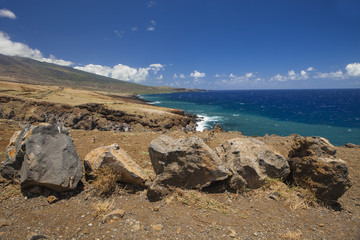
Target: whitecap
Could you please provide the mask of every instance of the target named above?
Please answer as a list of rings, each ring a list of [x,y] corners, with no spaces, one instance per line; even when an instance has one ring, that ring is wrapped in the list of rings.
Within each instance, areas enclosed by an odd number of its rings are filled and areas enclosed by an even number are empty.
[[[200,120],[197,124],[196,131],[202,132],[202,131],[211,127],[209,124],[211,122],[218,122],[223,118],[220,116],[214,116],[198,115],[198,116]]]
[[[162,103],[159,101],[155,101],[153,102],[148,102],[148,104],[154,105]]]

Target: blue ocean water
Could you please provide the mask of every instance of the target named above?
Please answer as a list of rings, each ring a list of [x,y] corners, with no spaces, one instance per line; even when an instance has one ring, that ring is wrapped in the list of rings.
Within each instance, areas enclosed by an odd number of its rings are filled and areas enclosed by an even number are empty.
[[[206,128],[211,128],[218,123],[227,131],[241,131],[244,135],[253,136],[262,136],[266,134],[276,134],[282,136],[286,136],[295,133],[304,136],[321,136],[329,139],[332,144],[337,145],[342,145],[349,142],[357,144],[360,144],[360,89],[325,89],[323,90],[253,90],[219,91],[163,94],[141,95],[144,100],[150,101],[154,104],[160,106],[181,109],[188,113],[199,115],[204,119],[199,125],[198,130],[202,130]]]

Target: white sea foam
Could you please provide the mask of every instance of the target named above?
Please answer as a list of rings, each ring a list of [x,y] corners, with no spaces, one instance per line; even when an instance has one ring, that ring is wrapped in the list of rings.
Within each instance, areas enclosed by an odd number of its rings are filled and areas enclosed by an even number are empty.
[[[159,101],[155,101],[153,102],[148,102],[148,104],[154,105],[162,103]]]
[[[222,117],[220,116],[214,116],[198,115],[198,117],[202,120],[198,122],[197,123],[196,131],[200,131],[201,132],[205,129],[207,129],[211,127],[209,124],[211,122],[217,122],[221,121]]]

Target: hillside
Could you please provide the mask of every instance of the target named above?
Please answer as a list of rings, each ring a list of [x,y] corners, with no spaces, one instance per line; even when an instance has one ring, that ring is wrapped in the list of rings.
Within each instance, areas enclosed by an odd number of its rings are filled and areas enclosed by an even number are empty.
[[[141,93],[145,94],[184,91],[192,91],[188,89],[164,87],[153,87],[114,79],[86,72],[74,69],[70,67],[66,67],[49,63],[41,62],[29,58],[5,56],[0,54],[0,80],[39,85],[60,86],[89,90],[105,91],[118,93],[137,94]]]

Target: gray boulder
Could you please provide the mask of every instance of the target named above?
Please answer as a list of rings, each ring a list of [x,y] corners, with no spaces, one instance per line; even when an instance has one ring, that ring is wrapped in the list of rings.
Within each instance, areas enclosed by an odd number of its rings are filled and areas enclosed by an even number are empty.
[[[54,124],[50,125],[44,125],[36,126],[26,125],[22,131],[14,134],[7,149],[6,157],[0,170],[1,175],[6,178],[20,178],[21,187],[24,189],[33,186],[43,186],[58,191],[62,191],[75,189],[83,174],[82,169],[82,165],[68,129],[60,124]]]
[[[251,138],[237,138],[228,140],[215,149],[215,151],[225,165],[233,174],[229,180],[230,187],[234,189],[242,191],[246,188],[254,189],[259,188],[267,177],[274,178],[285,178],[289,175],[290,171],[289,165],[286,158],[275,152],[273,148],[267,145],[263,142],[259,140]]]
[[[293,148],[289,154],[289,161],[291,169],[291,179],[295,184],[309,189],[314,192],[317,198],[328,204],[333,204],[351,187],[351,183],[346,162],[336,157],[336,149],[327,139],[319,137],[303,137],[294,140]]]
[[[102,167],[108,166],[114,171],[116,172],[119,177],[118,181],[139,185],[145,187],[149,185],[151,181],[147,174],[143,170],[138,164],[134,162],[130,156],[115,143],[109,146],[101,147],[95,149],[86,155],[85,160],[85,164],[91,168],[90,170],[96,170]]]
[[[149,152],[152,164],[157,175],[157,177],[151,186],[148,192],[148,196],[157,197],[152,195],[160,189],[163,189],[162,186],[167,187],[171,186],[176,187],[192,188],[201,189],[209,185],[213,182],[223,180],[228,177],[228,170],[223,165],[218,157],[211,148],[206,145],[199,137],[192,137],[185,139],[176,140],[169,136],[165,135],[162,135],[151,142],[149,148]],[[157,193],[154,195],[158,195],[161,193]]]

